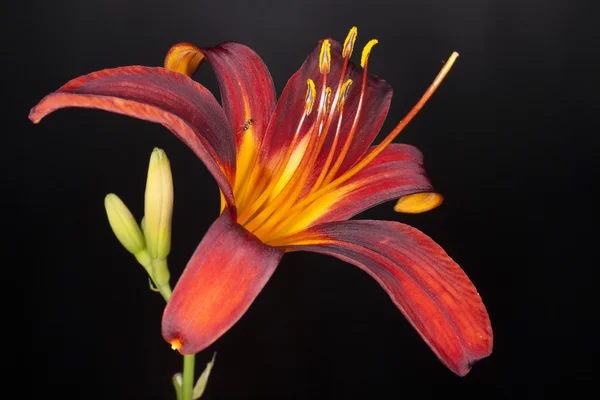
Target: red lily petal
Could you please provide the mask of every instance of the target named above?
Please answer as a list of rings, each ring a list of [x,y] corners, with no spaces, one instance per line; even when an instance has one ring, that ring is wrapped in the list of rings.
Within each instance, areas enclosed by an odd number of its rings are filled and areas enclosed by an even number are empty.
[[[176,286],[164,312],[162,323],[162,336],[183,354],[191,354],[201,351],[212,343],[230,328],[244,314],[273,273],[283,254],[283,250],[268,246],[259,241],[256,237],[232,220],[228,212],[224,212],[212,225],[192,256]]]
[[[72,80],[40,101],[38,105],[31,110],[29,118],[36,123],[53,111],[67,107],[97,108],[154,122],[160,123],[166,127],[188,146],[205,164],[217,181],[229,204],[233,204],[232,188],[229,182],[234,182],[235,166],[235,150],[230,126],[222,109],[214,97],[206,88],[183,75],[161,68],[131,66],[95,72]]]
[[[332,255],[357,266],[371,275],[386,291],[401,311],[439,358],[447,367],[460,376],[467,374],[474,362],[489,355],[493,346],[493,336],[488,314],[475,287],[456,263],[430,238],[416,229],[400,223],[384,221],[345,221],[320,225],[300,234],[296,235],[293,249],[310,251]]]
[[[429,203],[429,210],[442,203],[442,196],[434,192],[431,183],[426,174],[423,164],[423,155],[418,149],[410,145],[402,144],[391,144],[366,167],[339,187],[334,190],[336,194],[331,197],[338,199],[336,203],[327,210],[313,225],[326,222],[346,220],[359,213],[387,201],[419,193],[432,194],[438,201]]]
[[[322,40],[307,58],[301,67],[288,81],[277,104],[274,114],[268,127],[261,151],[261,159],[266,163],[270,163],[290,145],[305,105],[308,78],[313,79],[315,83],[319,85],[321,75],[319,71],[319,57]],[[336,176],[342,173],[355,162],[368,148],[381,128],[389,109],[392,95],[392,88],[386,82],[372,74],[368,74],[363,107],[356,132],[349,150],[339,171]],[[344,118],[342,123],[340,140],[338,144],[338,154],[349,132],[358,106],[358,102],[363,78],[361,68],[349,63],[345,79],[351,78],[353,82],[344,107]],[[344,61],[341,55],[341,45],[333,39],[329,39],[331,43],[331,67],[328,76],[328,86],[337,85]],[[320,160],[325,159],[328,155],[336,128],[335,119],[329,129],[326,141],[319,155]],[[313,111],[303,126],[310,126],[317,113]],[[301,133],[306,134],[306,129]]]
[[[248,130],[252,132],[257,141],[256,145],[259,145],[274,108],[276,100],[276,95],[272,78],[266,66],[260,57],[250,48],[242,44],[234,42],[226,42],[212,48],[200,48],[188,43],[180,43],[173,46],[169,51],[165,59],[165,67],[191,76],[205,56],[212,67],[220,86],[223,107],[235,133],[236,143],[239,152],[244,131]]]

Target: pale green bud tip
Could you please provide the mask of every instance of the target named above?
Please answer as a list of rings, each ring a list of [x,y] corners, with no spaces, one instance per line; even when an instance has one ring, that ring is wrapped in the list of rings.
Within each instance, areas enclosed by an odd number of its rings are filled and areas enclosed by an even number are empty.
[[[183,395],[183,381],[182,374],[180,373],[176,373],[172,378],[172,382],[174,386],[176,393],[176,395],[177,399],[181,399]]]
[[[192,396],[193,400],[199,399],[204,393],[212,368],[213,368],[216,356],[216,352],[215,352],[210,362],[209,362],[196,383],[194,387]]]
[[[170,250],[173,201],[173,184],[170,164],[165,152],[161,149],[155,148],[151,155],[148,172],[145,196],[145,202],[144,231],[146,238],[147,247],[151,257],[155,259],[162,259],[166,258]]]
[[[130,211],[117,195],[111,193],[106,196],[104,202],[106,211],[110,225],[115,235],[122,245],[131,253],[135,255],[143,251],[146,247],[144,237],[139,226]]]

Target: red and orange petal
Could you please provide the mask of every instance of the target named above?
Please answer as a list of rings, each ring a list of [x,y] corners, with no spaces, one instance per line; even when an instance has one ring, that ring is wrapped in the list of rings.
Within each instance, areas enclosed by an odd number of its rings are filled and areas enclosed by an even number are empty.
[[[233,220],[227,210],[211,226],[191,258],[176,286],[163,314],[162,331],[163,337],[183,354],[193,354],[206,348],[237,322],[249,307],[271,276],[283,255],[283,250],[265,245]]]
[[[243,138],[247,131],[253,132],[257,141],[256,145],[259,145],[276,103],[276,95],[271,75],[260,57],[250,48],[242,44],[234,42],[225,42],[215,47],[207,48],[199,48],[188,43],[181,43],[173,46],[169,51],[165,60],[165,68],[171,69],[191,75],[197,68],[200,61],[205,58],[211,65],[218,81],[221,93],[223,107],[236,137],[236,145],[239,151]]]
[[[310,251],[332,255],[357,266],[367,272],[379,283],[433,351],[446,366],[460,376],[467,374],[474,362],[489,355],[493,346],[493,333],[486,309],[476,289],[464,272],[445,252],[442,248],[427,236],[416,229],[400,223],[383,221],[345,221],[319,225],[295,236],[292,249]]]
[[[189,147],[205,164],[217,181],[228,203],[233,206],[233,187],[229,184],[235,180],[236,153],[233,138],[225,114],[212,94],[204,87],[184,75],[160,68],[133,66],[98,71],[72,80],[40,101],[30,112],[30,119],[36,123],[51,112],[66,107],[80,107],[101,109],[134,117],[164,125]]]

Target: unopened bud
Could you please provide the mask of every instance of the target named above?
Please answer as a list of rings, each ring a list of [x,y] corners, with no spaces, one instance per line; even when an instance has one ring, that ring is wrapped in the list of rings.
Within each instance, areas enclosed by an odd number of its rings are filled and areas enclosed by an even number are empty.
[[[140,228],[132,214],[126,206],[117,195],[112,193],[106,195],[104,203],[110,226],[119,241],[129,252],[133,254],[144,267],[148,269],[150,264],[149,256],[146,250],[146,243],[144,237]]]
[[[215,352],[210,362],[209,362],[197,381],[193,389],[192,398],[194,400],[200,399],[204,393],[212,368],[213,368],[216,356],[216,352]]]
[[[163,150],[156,148],[152,153],[149,165],[145,195],[145,203],[144,232],[147,246],[150,256],[154,259],[164,260],[170,252],[173,202],[173,183],[169,160]]]

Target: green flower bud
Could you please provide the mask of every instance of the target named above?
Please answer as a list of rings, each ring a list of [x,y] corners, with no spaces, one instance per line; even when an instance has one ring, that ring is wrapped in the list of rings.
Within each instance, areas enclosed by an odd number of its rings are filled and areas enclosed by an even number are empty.
[[[214,365],[215,360],[216,356],[216,352],[215,352],[210,362],[209,362],[197,381],[194,387],[192,396],[193,400],[199,399],[204,393],[206,386],[208,382],[209,376]]]
[[[149,165],[146,187],[145,198],[145,207],[144,230],[148,251],[152,259],[164,260],[168,255],[170,250],[171,240],[171,233],[173,202],[173,186],[172,177],[169,160],[163,150],[156,148],[152,153]]]
[[[172,382],[176,392],[176,398],[177,400],[181,400],[183,395],[183,390],[182,385],[183,387],[183,381],[182,374],[180,373],[176,373],[172,378]]]
[[[111,193],[105,196],[104,204],[110,225],[115,235],[120,242],[129,252],[133,254],[144,267],[148,269],[150,265],[150,258],[146,249],[146,242],[141,230],[130,211],[117,195]]]

